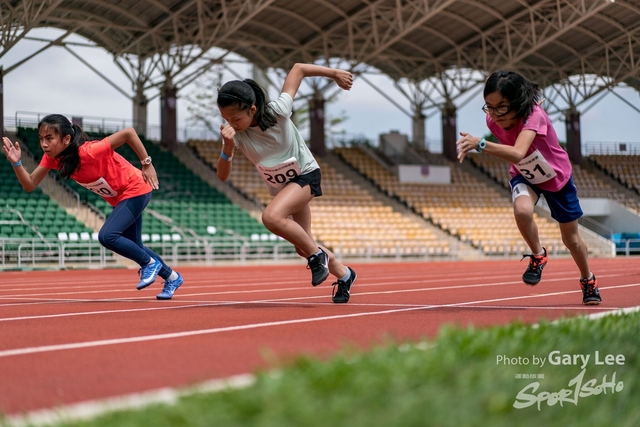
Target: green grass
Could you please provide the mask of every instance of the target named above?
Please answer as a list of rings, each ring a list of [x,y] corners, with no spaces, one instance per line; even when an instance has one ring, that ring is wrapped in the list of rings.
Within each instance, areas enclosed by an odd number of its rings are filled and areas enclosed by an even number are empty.
[[[484,329],[444,327],[436,339],[417,343],[390,344],[374,348],[367,352],[347,349],[330,361],[318,361],[304,356],[275,371],[259,373],[255,384],[251,387],[209,394],[197,394],[181,399],[177,405],[154,405],[143,410],[112,413],[89,422],[68,423],[63,426],[103,426],[206,427],[217,426],[306,427],[347,426],[351,427],[412,426],[536,426],[640,426],[640,373],[638,355],[640,336],[640,312],[594,320],[580,319],[540,324],[536,327],[526,327],[519,323]],[[517,394],[529,384],[539,381],[538,393],[575,389],[568,384],[581,373],[581,367],[573,365],[551,365],[547,359],[543,367],[531,365],[532,356],[547,358],[554,349],[566,355],[591,355],[585,371],[583,384],[594,378],[601,385],[604,375],[609,382],[614,372],[619,392],[579,397],[577,402],[549,405],[547,401],[521,409],[513,407]],[[602,361],[606,354],[621,355],[625,358],[623,365],[596,365],[594,359],[597,350]],[[529,358],[529,365],[512,366],[496,363],[499,355],[511,358]],[[517,374],[544,375],[544,379],[516,378]]]

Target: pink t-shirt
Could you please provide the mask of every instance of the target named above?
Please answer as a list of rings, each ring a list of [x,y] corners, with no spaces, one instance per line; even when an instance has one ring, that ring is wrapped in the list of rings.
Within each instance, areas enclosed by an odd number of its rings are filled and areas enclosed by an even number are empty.
[[[558,138],[547,114],[540,106],[536,105],[531,114],[526,120],[519,121],[513,128],[506,130],[496,124],[488,113],[486,117],[487,126],[502,144],[514,146],[517,138],[522,130],[533,130],[536,135],[523,160],[517,164],[511,164],[510,171],[512,177],[520,174],[529,182],[546,191],[555,192],[563,188],[572,175],[572,166],[568,155],[559,144]]]
[[[120,201],[149,193],[152,189],[142,176],[142,171],[134,166],[111,148],[108,138],[98,141],[88,141],[79,147],[80,166],[70,177],[79,184],[100,196],[112,206],[116,206]],[[59,170],[59,160],[45,155],[41,159],[40,166],[50,169]]]

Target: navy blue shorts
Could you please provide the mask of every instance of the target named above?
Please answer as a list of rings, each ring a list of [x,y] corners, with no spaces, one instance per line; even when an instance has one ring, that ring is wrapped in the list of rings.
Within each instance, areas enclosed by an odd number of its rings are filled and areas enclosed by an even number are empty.
[[[319,168],[307,173],[302,174],[292,179],[290,182],[295,183],[303,187],[309,185],[312,194],[316,197],[322,196],[321,183],[321,173]]]
[[[515,187],[519,184],[525,184],[531,188],[536,194],[539,200],[540,194],[544,195],[551,212],[551,216],[560,223],[568,223],[580,218],[583,214],[579,201],[577,193],[577,189],[571,176],[563,188],[556,192],[550,192],[541,189],[537,186],[528,182],[522,175],[517,175],[510,180],[510,186],[513,193]]]

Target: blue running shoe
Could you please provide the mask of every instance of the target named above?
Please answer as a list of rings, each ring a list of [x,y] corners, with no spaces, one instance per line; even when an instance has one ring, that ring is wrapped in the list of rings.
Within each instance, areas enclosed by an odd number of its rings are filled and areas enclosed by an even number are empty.
[[[155,297],[159,300],[166,300],[171,299],[175,291],[181,286],[183,282],[183,278],[180,274],[176,272],[178,276],[175,280],[166,280],[164,283],[163,291]]]
[[[155,280],[158,274],[162,268],[162,264],[155,258],[155,263],[146,265],[139,269],[140,282],[137,286],[137,289],[140,290],[145,288],[152,284]]]

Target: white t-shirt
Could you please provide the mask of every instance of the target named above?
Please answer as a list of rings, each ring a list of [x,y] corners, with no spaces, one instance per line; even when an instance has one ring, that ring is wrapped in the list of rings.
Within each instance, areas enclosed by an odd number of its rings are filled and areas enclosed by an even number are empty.
[[[260,164],[266,167],[272,167],[283,163],[294,157],[297,161],[302,175],[319,168],[319,166],[296,127],[290,118],[293,106],[293,100],[288,93],[282,93],[277,100],[273,101],[268,104],[273,110],[277,116],[277,124],[262,132],[259,126],[249,128],[242,132],[236,133],[235,138],[237,145],[254,165]]]

